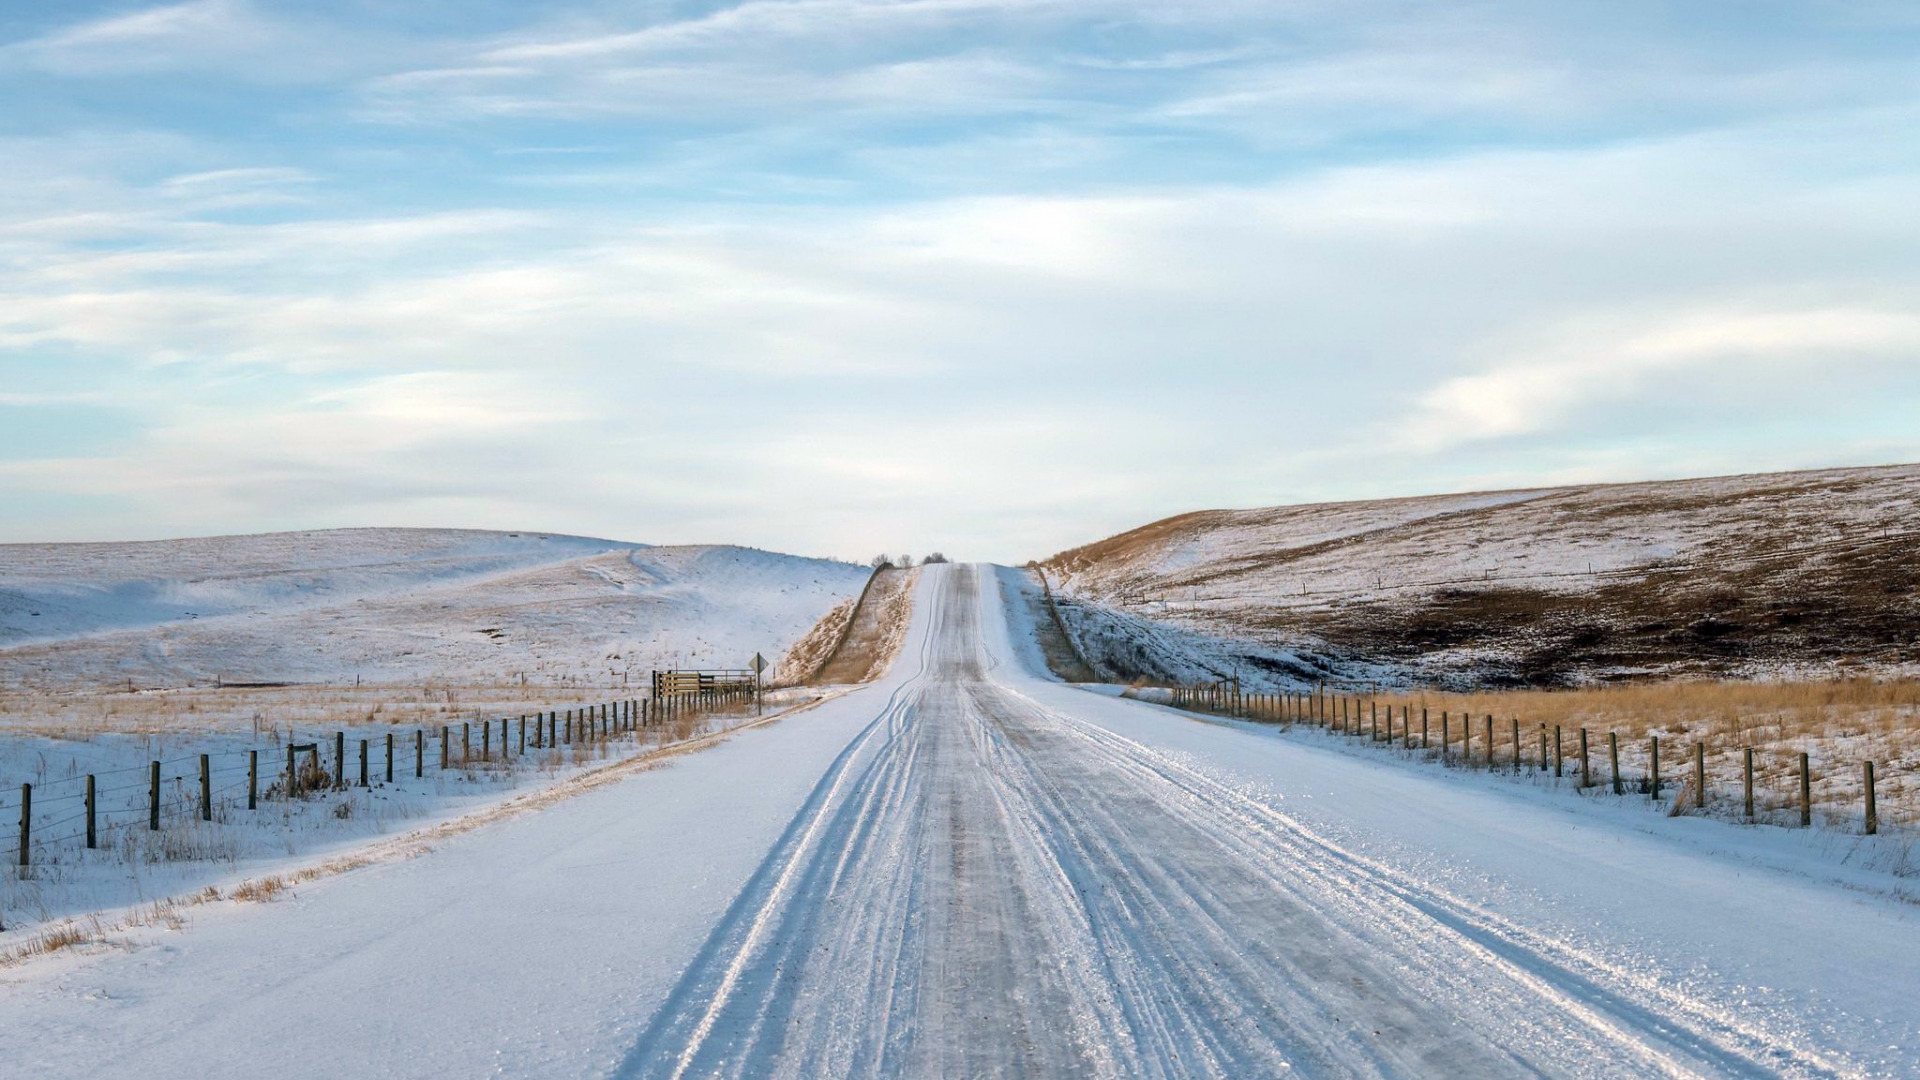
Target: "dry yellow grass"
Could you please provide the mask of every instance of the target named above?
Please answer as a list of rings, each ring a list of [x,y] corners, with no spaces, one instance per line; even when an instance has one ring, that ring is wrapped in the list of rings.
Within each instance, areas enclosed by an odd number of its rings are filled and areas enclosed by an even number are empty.
[[[1920,734],[1920,680],[1853,679],[1802,683],[1763,683],[1736,681],[1694,681],[1630,684],[1569,690],[1506,691],[1465,694],[1430,692],[1379,699],[1402,705],[1480,714],[1490,712],[1501,718],[1515,715],[1538,722],[1609,727],[1622,733],[1703,736],[1710,740],[1758,743],[1792,738],[1885,737]]]
[[[1676,798],[1690,775],[1695,744],[1705,746],[1709,792],[1720,810],[1741,799],[1744,750],[1755,751],[1756,817],[1763,820],[1798,820],[1798,754],[1809,754],[1816,811],[1837,824],[1860,821],[1864,797],[1863,762],[1874,762],[1881,824],[1920,826],[1920,679],[1851,679],[1813,682],[1677,681],[1563,690],[1513,691],[1460,694],[1433,692],[1378,696],[1380,707],[1410,708],[1416,724],[1424,708],[1436,733],[1442,711],[1457,720],[1463,714],[1473,718],[1473,743],[1484,743],[1485,717],[1495,716],[1495,758],[1511,760],[1511,720],[1521,720],[1522,759],[1537,767],[1539,732],[1557,725],[1565,732],[1570,757],[1581,727],[1589,731],[1595,782],[1610,784],[1607,734],[1619,739],[1622,772],[1635,786],[1647,772],[1651,737],[1661,739],[1661,772]]]
[[[769,685],[785,686],[802,685],[814,679],[830,659],[843,638],[854,616],[857,600],[851,597],[837,605],[788,650],[775,669],[775,677]]]
[[[844,639],[810,680],[817,684],[848,684],[864,682],[876,678],[887,669],[904,638],[911,614],[912,584],[918,580],[919,568],[884,571],[875,578],[869,591],[855,612]]]
[[[281,876],[276,875],[258,879],[250,879],[235,887],[229,895],[233,900],[241,902],[269,902],[289,887],[287,882]]]

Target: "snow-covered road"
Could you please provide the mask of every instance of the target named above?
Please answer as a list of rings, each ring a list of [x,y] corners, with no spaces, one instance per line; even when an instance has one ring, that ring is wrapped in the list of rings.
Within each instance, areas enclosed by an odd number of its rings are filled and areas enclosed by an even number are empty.
[[[286,904],[208,907],[182,932],[135,935],[124,950],[29,967],[0,990],[0,1060],[30,1076],[256,1075],[269,1070],[365,1076],[1620,1076],[1915,1076],[1920,1013],[1907,982],[1920,961],[1911,908],[1729,861],[1700,848],[1599,823],[1604,845],[1568,843],[1573,825],[1502,794],[1063,687],[1029,674],[989,569],[928,568],[905,651],[883,683],[618,784],[447,842],[431,854],[317,883]]]

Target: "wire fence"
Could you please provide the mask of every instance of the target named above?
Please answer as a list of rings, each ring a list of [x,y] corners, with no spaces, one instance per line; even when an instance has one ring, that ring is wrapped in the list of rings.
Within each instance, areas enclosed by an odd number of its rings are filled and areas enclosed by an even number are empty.
[[[421,727],[271,730],[260,745],[221,748],[0,787],[0,822],[17,822],[15,865],[23,871],[61,850],[90,850],[125,843],[143,833],[159,835],[193,826],[216,828],[236,822],[236,816],[273,804],[290,805],[375,787],[402,790],[435,787],[451,776],[475,777],[580,760],[614,750],[622,741],[639,743],[669,727],[755,703],[758,694],[752,683],[724,683],[707,689],[634,698],[522,715]]]
[[[1682,743],[1652,735],[1623,739],[1618,732],[1560,725],[1525,724],[1519,719],[1398,707],[1363,696],[1328,692],[1246,693],[1231,679],[1155,689],[1175,708],[1258,722],[1309,725],[1443,765],[1570,781],[1580,792],[1649,799],[1674,813],[1715,813],[1751,823],[1806,828],[1816,824],[1873,836],[1885,828],[1920,829],[1913,770],[1897,762],[1845,758],[1816,747],[1712,745],[1701,738]]]

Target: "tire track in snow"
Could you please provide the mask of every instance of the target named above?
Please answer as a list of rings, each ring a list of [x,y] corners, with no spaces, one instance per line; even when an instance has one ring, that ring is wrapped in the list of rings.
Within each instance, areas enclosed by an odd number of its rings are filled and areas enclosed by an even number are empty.
[[[1804,1047],[1779,1050],[1779,1039],[1338,847],[1275,809],[1131,740],[1042,705],[990,674],[999,662],[981,645],[978,575],[951,567],[933,581],[917,671],[837,758],[630,1052],[617,1074],[628,1077],[1013,1076],[1416,1076],[1731,1077],[1856,1075]]]
[[[1116,760],[1190,791],[1214,813],[1239,820],[1248,831],[1260,833],[1330,891],[1347,892],[1363,887],[1379,890],[1460,937],[1465,947],[1489,963],[1507,966],[1523,982],[1539,981],[1542,995],[1560,997],[1568,1008],[1587,1014],[1620,1045],[1639,1052],[1666,1074],[1697,1075],[1646,1044],[1649,1035],[1675,1043],[1681,1056],[1697,1055],[1709,1075],[1864,1077],[1868,1074],[1777,1031],[1766,1030],[1614,963],[1543,935],[1339,846],[1265,803],[1241,795],[1221,783],[1151,749],[1090,724],[1056,713],[1060,722],[1075,726],[1091,741],[1117,748]],[[1390,913],[1383,916],[1410,927],[1424,925]]]

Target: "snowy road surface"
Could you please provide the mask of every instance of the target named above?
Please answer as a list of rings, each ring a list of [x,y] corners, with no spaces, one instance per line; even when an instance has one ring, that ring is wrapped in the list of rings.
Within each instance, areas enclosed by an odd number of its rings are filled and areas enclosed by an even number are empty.
[[[884,682],[612,787],[451,840],[431,854],[318,882],[283,904],[207,907],[183,931],[136,934],[123,949],[29,966],[0,989],[0,1059],[24,1076],[255,1075],[271,1070],[365,1076],[1723,1076],[1917,1076],[1916,933],[1910,908],[1724,858],[1703,847],[1521,804],[1513,797],[1287,740],[1214,726],[1038,680],[1024,669],[990,569],[928,568],[905,651]]]

